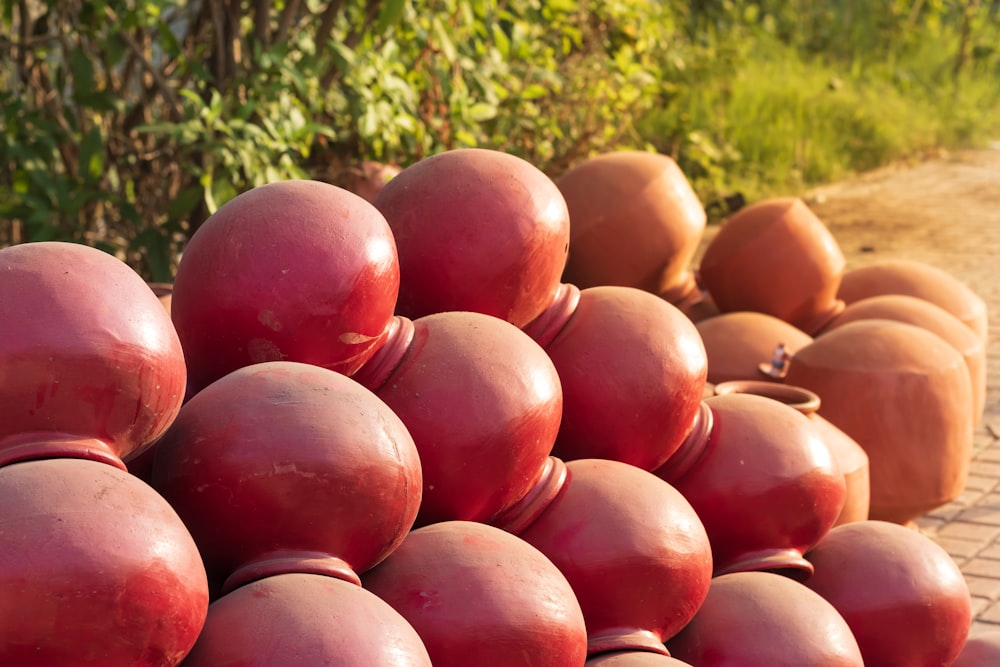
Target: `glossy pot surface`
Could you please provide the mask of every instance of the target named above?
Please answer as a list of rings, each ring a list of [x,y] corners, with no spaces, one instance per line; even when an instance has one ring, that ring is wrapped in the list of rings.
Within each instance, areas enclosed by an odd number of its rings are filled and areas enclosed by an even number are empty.
[[[230,200],[198,228],[186,247],[177,271],[171,305],[173,321],[184,348],[193,391],[197,391],[230,372],[251,364],[282,360],[309,363],[351,376],[381,344],[393,314],[399,286],[399,269],[393,235],[381,214],[362,198],[335,186],[316,181],[292,180],[258,186]]]
[[[587,623],[589,653],[634,649],[665,653],[662,643],[681,629],[695,613],[707,592],[712,570],[711,548],[704,528],[693,508],[673,487],[645,471],[617,461],[590,459],[566,462],[567,478],[561,491],[536,520],[518,533],[543,553],[564,573],[576,594]]]
[[[698,513],[712,544],[715,575],[745,571],[768,570],[783,571],[796,578],[808,577],[811,567],[802,554],[817,543],[835,523],[845,500],[845,481],[822,438],[808,418],[788,405],[760,396],[736,393],[704,399],[705,408],[711,412],[710,428],[695,441],[691,441],[655,473],[675,486]]]
[[[166,430],[180,408],[187,374],[180,343],[166,312],[145,282],[128,265],[99,250],[74,243],[42,242],[17,245],[0,250],[0,401],[4,411],[0,423],[0,463],[63,456],[101,460],[123,468],[121,459],[149,444]]]
[[[401,280],[397,313],[413,319],[439,312],[468,311],[488,314],[510,322],[519,328],[536,317],[552,300],[565,264],[569,238],[569,214],[559,189],[545,174],[525,160],[503,152],[483,149],[455,149],[427,157],[401,171],[380,192],[373,202],[391,225],[399,253]]]
[[[970,629],[971,613],[969,591],[961,571],[945,550],[927,537],[909,528],[881,521],[864,521],[834,528],[806,557],[814,564],[814,575],[804,583],[832,604],[845,619],[857,640],[867,665],[902,665],[949,666],[962,649]]]
[[[430,667],[431,661],[416,631],[385,602],[356,584],[318,574],[288,573],[268,577],[242,586],[211,603],[205,627],[183,667],[273,667],[281,665],[364,667]]]
[[[848,625],[833,607],[820,596],[793,580],[768,572],[744,572],[723,575],[714,579],[704,604],[691,622],[667,644],[672,655],[699,667],[797,667],[812,666],[839,667],[861,667],[866,664]],[[920,664],[898,662],[889,664]]]
[[[357,581],[357,574],[379,562],[400,543],[415,519],[421,496],[420,460],[404,424],[382,401],[355,381],[329,370],[294,362],[270,362],[239,369],[212,384],[186,403],[171,429],[156,445],[152,483],[175,508],[192,532],[215,584],[225,580],[224,591],[260,577],[286,572],[313,572]]]
[[[578,667],[586,659],[587,635],[580,606],[566,578],[541,552],[524,541],[500,529],[474,522],[447,521],[413,530],[393,554],[364,577],[364,586],[385,601],[410,622],[422,639],[435,666],[528,664],[544,667]]]
[[[93,461],[64,458],[23,462],[0,466],[0,601],[0,665],[46,665],[166,667],[179,664],[195,642],[206,618],[209,596],[205,570],[194,542],[174,510],[146,484],[118,468]]]

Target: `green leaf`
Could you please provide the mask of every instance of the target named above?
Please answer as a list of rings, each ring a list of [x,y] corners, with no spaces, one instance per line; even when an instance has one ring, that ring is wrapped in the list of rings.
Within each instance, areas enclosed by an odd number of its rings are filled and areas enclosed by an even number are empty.
[[[406,0],[383,0],[380,9],[376,25],[376,34],[384,34],[390,27],[397,25],[403,16],[406,5]]]
[[[79,145],[78,172],[83,179],[92,183],[100,181],[104,174],[105,159],[104,150],[104,140],[99,127],[93,127],[83,138]]]
[[[437,45],[448,62],[453,63],[456,59],[457,55],[455,47],[451,39],[447,33],[439,16],[432,17],[432,27],[437,43]]]
[[[167,215],[169,220],[177,220],[182,219],[193,210],[196,205],[200,202],[204,194],[203,188],[199,185],[192,185],[179,193],[169,204],[167,210]]]
[[[68,58],[68,62],[73,79],[73,86],[74,94],[87,93],[93,92],[95,88],[95,84],[93,64],[88,54],[79,47],[70,51]]]
[[[482,103],[472,104],[469,110],[469,117],[474,121],[481,122],[493,119],[497,116],[497,108],[493,105]]]

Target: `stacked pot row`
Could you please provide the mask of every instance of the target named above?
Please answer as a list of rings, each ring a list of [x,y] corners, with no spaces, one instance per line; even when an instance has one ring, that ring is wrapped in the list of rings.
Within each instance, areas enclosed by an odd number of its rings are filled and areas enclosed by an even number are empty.
[[[167,312],[135,274],[99,251],[60,243],[29,244],[0,251],[0,321],[16,323],[0,334],[5,376],[1,387],[3,474],[38,469],[47,482],[11,480],[3,535],[19,540],[1,577],[20,591],[19,624],[0,639],[0,655],[19,664],[500,664],[863,664],[950,664],[965,642],[970,617],[968,590],[948,554],[918,533],[886,522],[865,520],[864,450],[853,447],[854,468],[836,450],[833,425],[817,418],[814,395],[763,397],[740,386],[703,399],[713,359],[693,321],[659,295],[638,287],[561,282],[577,242],[570,243],[572,196],[522,160],[494,151],[462,150],[431,157],[402,171],[369,203],[332,185],[295,181],[259,187],[227,203],[199,229],[184,252]],[[121,483],[166,517],[139,519],[108,534],[108,511],[135,518],[138,499],[114,497],[105,478],[125,461],[135,474]],[[705,213],[690,190],[675,183],[656,196],[697,217]],[[188,595],[164,571],[197,557]],[[657,289],[696,303],[701,291],[660,279]],[[83,540],[99,552],[64,563]]]

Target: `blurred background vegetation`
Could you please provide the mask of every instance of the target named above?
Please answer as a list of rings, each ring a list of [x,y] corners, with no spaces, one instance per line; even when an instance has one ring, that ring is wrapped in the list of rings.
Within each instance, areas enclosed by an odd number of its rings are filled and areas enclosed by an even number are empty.
[[[725,198],[739,191],[749,200],[770,194],[796,194],[809,186],[935,148],[974,147],[1000,137],[1000,0],[375,0],[0,0],[0,244],[63,239],[95,245],[124,259],[149,280],[169,281],[183,243],[216,208],[241,191],[276,179],[315,178],[341,184],[366,159],[405,165],[442,150],[476,145],[522,156],[554,177],[590,154],[621,148],[656,150],[675,157],[711,211],[723,216]]]

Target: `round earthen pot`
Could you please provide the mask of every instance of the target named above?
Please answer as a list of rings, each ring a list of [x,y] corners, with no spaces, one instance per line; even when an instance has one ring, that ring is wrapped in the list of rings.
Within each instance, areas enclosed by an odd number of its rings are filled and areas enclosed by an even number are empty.
[[[357,166],[347,169],[337,184],[358,195],[367,201],[372,202],[390,180],[401,172],[401,168],[395,165],[387,164],[374,161],[363,161]]]
[[[827,601],[801,584],[776,574],[764,572],[745,572],[724,575],[714,578],[704,604],[689,624],[667,644],[672,655],[699,667],[802,667],[806,665],[832,667],[861,667],[866,664],[847,623]],[[900,661],[886,664],[907,665],[925,664]]]
[[[570,215],[570,252],[562,279],[583,288],[606,285],[633,287],[661,295],[676,306],[696,301],[701,295],[689,266],[705,229],[706,215],[704,208],[685,176],[673,159],[665,155],[640,151],[620,151],[601,155],[586,160],[561,176],[556,183],[565,199]]]
[[[1000,630],[973,630],[970,634],[962,650],[956,659],[951,663],[951,667],[993,667],[1000,664]]]
[[[244,585],[211,603],[204,629],[183,667],[207,667],[299,665],[336,665],[346,667],[430,667],[431,661],[420,638],[412,626],[385,602],[356,584],[333,577],[301,573],[288,573],[268,577]]]
[[[586,659],[587,634],[581,609],[566,578],[539,550],[503,530],[474,522],[448,521],[412,530],[394,554],[364,576],[364,587],[387,602],[415,628],[435,665],[500,665],[529,664],[541,667],[578,667]]]
[[[970,594],[961,571],[944,549],[920,533],[898,525],[879,521],[864,521],[834,528],[807,556],[814,567],[814,573],[804,584],[824,598],[843,616],[857,640],[866,664],[870,666],[906,665],[945,666],[952,664],[966,640],[971,622]]]
[[[452,520],[488,522],[523,498],[542,476],[559,429],[563,401],[558,374],[549,357],[531,338],[508,322],[480,313],[454,311],[425,316],[414,321],[399,317],[387,344],[355,378],[373,390],[403,421],[417,446],[423,470],[423,496],[416,525]]]
[[[562,421],[553,453],[563,459],[603,458],[621,461],[652,471],[674,453],[694,426],[707,374],[705,351],[695,325],[675,307],[653,295],[634,288],[612,286],[594,287],[580,291],[567,283],[550,309],[524,330],[544,347],[558,371],[564,398]]]
[[[884,319],[903,322],[923,328],[939,336],[961,353],[969,370],[973,393],[972,409],[974,422],[979,422],[984,414],[986,398],[986,350],[984,341],[954,316],[942,308],[926,300],[911,296],[898,294],[887,294],[863,299],[853,302],[824,329],[824,333],[853,321],[873,319]]]
[[[703,427],[693,432],[678,452],[655,474],[673,485],[690,503],[702,521],[711,541],[715,575],[747,571],[767,570],[780,571],[799,579],[807,577],[812,569],[802,554],[817,543],[837,520],[845,500],[845,480],[817,429],[806,416],[788,405],[761,396],[733,393],[703,400]]]
[[[57,458],[0,466],[0,571],[0,665],[46,665],[167,667],[179,664],[195,642],[205,621],[209,595],[205,570],[192,537],[169,504],[144,483],[116,467],[89,460]]]
[[[715,394],[720,395],[738,393],[762,396],[788,405],[808,417],[820,433],[823,441],[830,450],[837,468],[844,477],[846,492],[844,505],[834,525],[868,519],[870,500],[870,471],[868,456],[860,445],[818,413],[822,400],[815,393],[803,388],[769,382],[747,380],[725,382],[715,386]]]
[[[436,154],[409,166],[387,184],[373,201],[389,223],[398,248],[401,277],[397,314],[411,318],[447,311],[473,311],[498,317],[520,327],[535,318],[552,300],[564,267],[569,240],[569,216],[565,202],[556,185],[542,172],[523,159],[498,151],[482,149],[459,149]]]
[[[166,430],[182,405],[186,376],[183,351],[166,311],[143,280],[123,262],[96,249],[73,243],[41,242],[13,246],[0,250],[0,391],[0,464],[36,458],[71,457],[98,460],[125,469],[121,459],[144,448]]]
[[[866,320],[849,323],[821,336],[794,356],[785,380],[787,384],[808,388],[823,398],[819,413],[863,447],[869,456],[871,492],[870,518],[905,523],[957,497],[962,491],[968,472],[973,435],[971,382],[964,358],[950,345],[930,331],[908,324],[886,320]]]
[[[208,386],[186,403],[170,430],[156,445],[152,484],[175,508],[193,533],[214,584],[223,581],[222,593],[260,577],[289,572],[326,574],[357,582],[358,574],[378,563],[400,543],[415,519],[421,496],[420,460],[404,424],[383,402],[358,383],[333,371],[295,362],[268,362],[239,369]]]
[[[924,299],[946,310],[970,328],[985,342],[988,334],[986,303],[970,287],[946,271],[922,262],[900,259],[881,260],[871,265],[853,269],[844,274],[837,296],[849,304],[869,297],[887,294],[902,294]]]
[[[714,383],[736,380],[780,380],[782,361],[778,362],[776,367],[770,363],[779,344],[789,358],[800,349],[813,341],[812,337],[777,317],[757,312],[743,311],[722,314],[697,322],[696,327],[703,341],[708,361],[708,381]]]
[[[780,198],[766,200],[744,208],[729,218],[706,248],[699,267],[701,280],[721,312],[750,311],[766,313],[790,323],[811,336],[844,307],[837,294],[845,264],[842,252],[830,232],[801,199]]]
[[[711,547],[704,528],[694,509],[675,489],[653,475],[628,464],[610,460],[590,459],[567,462],[562,468],[565,479],[556,497],[540,507],[533,520],[496,524],[510,530],[540,550],[564,573],[579,601],[586,622],[589,655],[621,650],[644,650],[667,655],[662,642],[679,631],[695,614],[708,590],[712,569]]]
[[[171,308],[173,320],[184,349],[193,394],[230,371],[252,364],[280,360],[308,363],[352,375],[382,343],[394,310],[399,284],[399,270],[393,236],[383,216],[367,201],[341,188],[316,181],[291,180],[259,186],[227,202],[200,227],[187,244],[177,271]]]
[[[692,667],[689,663],[683,662],[672,657],[645,651],[617,651],[599,654],[589,658],[585,663],[585,667]]]

